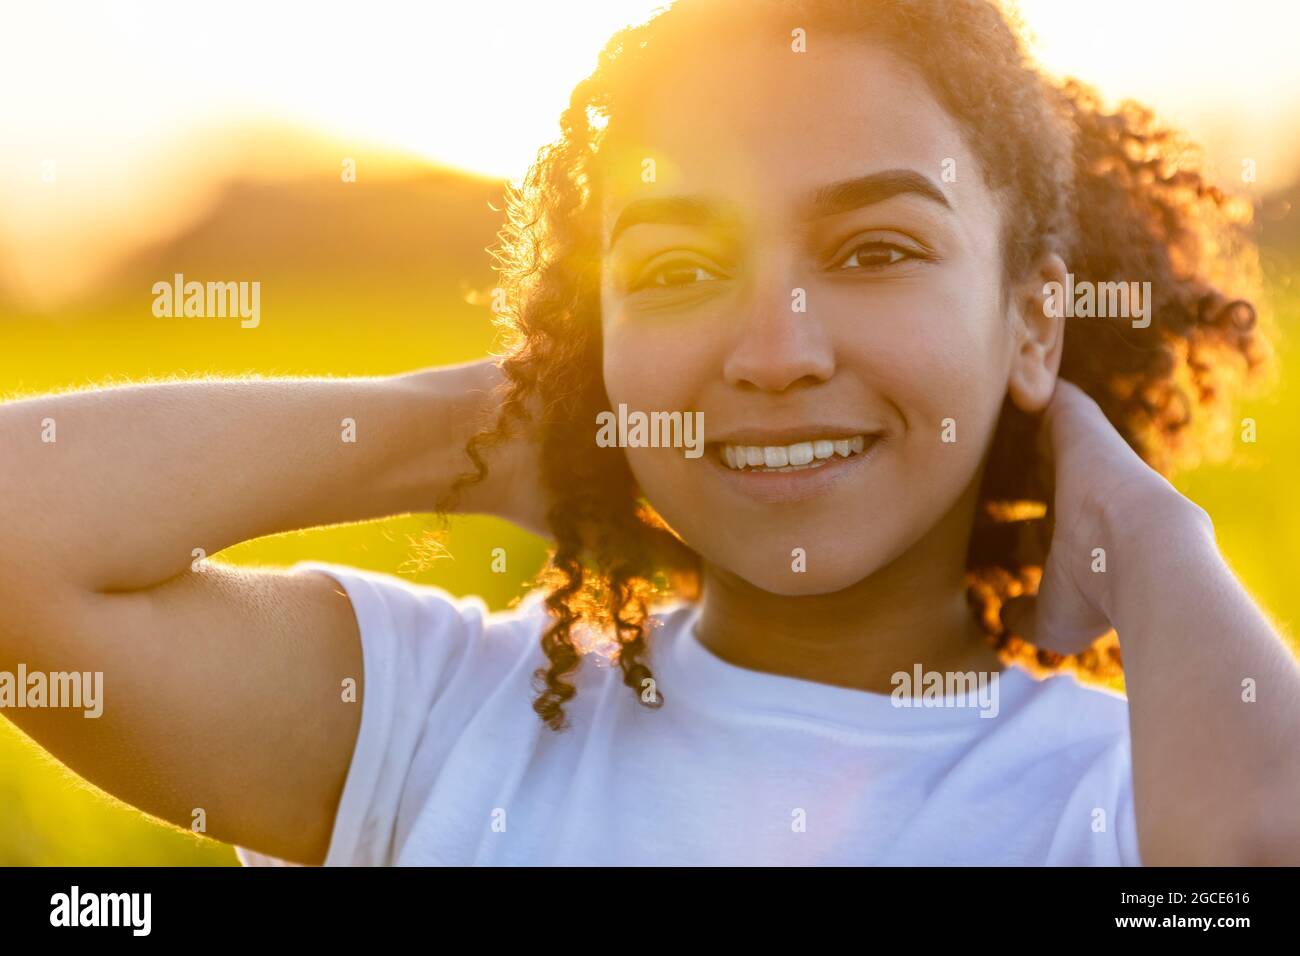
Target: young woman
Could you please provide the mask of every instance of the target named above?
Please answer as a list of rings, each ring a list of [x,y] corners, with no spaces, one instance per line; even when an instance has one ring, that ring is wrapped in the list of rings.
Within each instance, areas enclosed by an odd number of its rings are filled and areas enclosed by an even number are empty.
[[[1255,271],[1229,201],[1180,160],[1180,144],[1135,106],[1108,115],[1084,87],[1053,85],[1030,64],[1003,13],[984,0],[687,1],[613,38],[511,205],[499,255],[513,341],[503,359],[380,379],[153,384],[39,398],[0,406],[5,535],[0,536],[0,667],[104,672],[103,717],[49,708],[6,713],[82,776],[147,812],[187,828],[201,808],[209,831],[258,863],[1300,864],[1300,668],[1218,555],[1210,518],[1162,477],[1230,418],[1237,387],[1264,365],[1269,339],[1250,302]],[[520,608],[490,616],[481,603],[358,569],[308,564],[283,572],[236,570],[193,558],[271,532],[420,511],[495,513],[553,538],[551,571]],[[705,451],[597,441],[601,411],[703,414]],[[1086,316],[1081,289],[1128,307],[1100,318]],[[1095,685],[1117,675],[1121,646],[1127,699]],[[356,422],[356,442],[340,441],[341,420]]]

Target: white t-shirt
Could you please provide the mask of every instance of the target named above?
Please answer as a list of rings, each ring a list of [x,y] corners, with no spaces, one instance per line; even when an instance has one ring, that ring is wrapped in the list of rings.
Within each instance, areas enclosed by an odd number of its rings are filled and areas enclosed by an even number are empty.
[[[361,724],[325,863],[338,865],[1139,865],[1126,700],[1063,675],[1039,681],[1014,666],[996,677],[996,717],[984,697],[946,697],[950,706],[898,707],[894,697],[742,668],[713,655],[693,635],[699,606],[685,602],[658,613],[647,660],[665,702],[659,710],[646,709],[603,656],[589,653],[574,679],[578,692],[565,706],[573,727],[557,735],[531,710],[533,673],[545,660],[538,641],[547,615],[536,593],[511,612],[489,613],[483,602],[374,572],[308,562],[295,569],[325,572],[345,588],[357,616],[365,660]],[[238,848],[246,865],[277,865],[281,861]]]

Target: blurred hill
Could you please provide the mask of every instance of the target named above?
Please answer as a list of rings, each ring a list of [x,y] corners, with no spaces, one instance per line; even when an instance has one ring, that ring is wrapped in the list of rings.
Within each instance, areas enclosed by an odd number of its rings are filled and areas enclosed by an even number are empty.
[[[443,362],[475,357],[488,348],[492,333],[486,310],[465,301],[471,291],[491,289],[494,275],[487,251],[500,227],[503,183],[429,166],[369,177],[366,163],[359,163],[358,182],[341,182],[338,158],[330,166],[314,160],[298,166],[321,172],[300,178],[242,176],[225,182],[191,222],[143,247],[129,250],[96,282],[56,308],[42,310],[10,301],[4,306],[6,335],[21,342],[42,342],[59,356],[45,363],[6,349],[9,359],[0,358],[0,390],[8,393],[83,383],[97,375],[164,375],[179,371],[316,373],[393,371],[422,364],[422,350]],[[202,319],[158,319],[151,314],[153,283],[170,280],[176,272],[197,281],[260,281],[262,321],[257,329],[241,329],[237,322]],[[370,349],[371,337],[382,328],[385,334],[405,336],[407,347],[387,357]],[[365,349],[303,348],[304,337],[323,336],[342,347],[350,336]],[[105,351],[104,335],[112,335],[115,344]],[[335,157],[349,155],[348,149],[336,148]]]
[[[178,235],[134,253],[104,284],[110,290],[132,289],[171,269],[183,269],[197,276],[222,275],[362,283],[407,283],[442,301],[454,302],[456,289],[447,287],[449,278],[461,286],[467,279],[490,279],[483,247],[491,241],[500,217],[487,204],[501,201],[501,185],[448,170],[433,169],[406,179],[351,183],[310,180],[286,183],[243,180],[225,185],[211,211]]]

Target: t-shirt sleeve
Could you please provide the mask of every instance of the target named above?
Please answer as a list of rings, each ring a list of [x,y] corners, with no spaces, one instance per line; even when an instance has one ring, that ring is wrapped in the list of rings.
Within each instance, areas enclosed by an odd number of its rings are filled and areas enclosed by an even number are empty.
[[[452,680],[470,642],[482,634],[489,611],[479,598],[458,598],[437,587],[416,585],[386,574],[316,562],[302,562],[290,569],[295,573],[320,572],[332,578],[349,597],[358,624],[363,660],[360,726],[332,832],[325,866],[378,866],[392,863],[395,824],[405,785],[431,707]],[[279,866],[292,864],[238,846],[235,853],[244,865]]]

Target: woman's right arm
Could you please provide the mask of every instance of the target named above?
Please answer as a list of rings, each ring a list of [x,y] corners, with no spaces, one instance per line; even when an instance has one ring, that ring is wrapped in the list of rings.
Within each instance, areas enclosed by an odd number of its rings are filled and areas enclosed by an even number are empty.
[[[486,361],[387,378],[322,380],[245,380],[152,384],[38,397],[0,406],[0,672],[102,672],[104,707],[98,719],[73,709],[6,709],[3,713],[78,774],[142,810],[189,829],[195,810],[203,810],[209,835],[286,859],[319,864],[325,856],[359,726],[361,703],[343,703],[343,679],[362,685],[362,660],[354,614],[335,583],[321,575],[239,570],[196,561],[196,548],[209,555],[238,542],[281,531],[429,510],[468,466],[463,443],[493,409],[500,370]],[[504,513],[525,453],[517,443],[488,458],[490,480],[467,489],[459,511]]]

